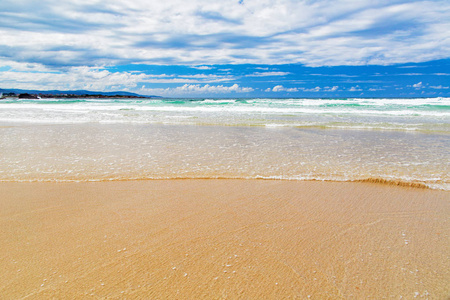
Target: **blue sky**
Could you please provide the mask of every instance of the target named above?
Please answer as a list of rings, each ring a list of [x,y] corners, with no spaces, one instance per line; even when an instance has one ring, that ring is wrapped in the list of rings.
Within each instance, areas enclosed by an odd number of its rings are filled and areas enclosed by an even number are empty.
[[[450,96],[450,1],[350,0],[225,0],[221,1],[201,0],[167,0],[163,1],[123,0],[96,1],[92,0],[1,0],[0,8],[0,88],[37,89],[112,91],[122,90],[148,95],[157,95],[169,97],[425,97]]]

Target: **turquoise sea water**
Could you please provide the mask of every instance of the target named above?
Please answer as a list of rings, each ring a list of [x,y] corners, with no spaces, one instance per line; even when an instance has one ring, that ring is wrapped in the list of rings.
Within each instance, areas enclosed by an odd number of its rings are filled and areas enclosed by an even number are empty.
[[[297,180],[332,180],[345,181],[375,179],[422,183],[433,188],[450,189],[450,98],[419,98],[415,99],[70,99],[0,100],[0,180],[9,181],[47,180],[51,181],[174,178],[271,178]]]
[[[419,98],[417,99],[97,99],[51,99],[29,100],[1,100],[0,105],[0,122],[26,122],[46,124],[74,124],[85,123],[116,124],[120,123],[137,124],[158,124],[248,126],[315,127],[324,128],[396,130],[434,132],[450,132],[450,98]]]

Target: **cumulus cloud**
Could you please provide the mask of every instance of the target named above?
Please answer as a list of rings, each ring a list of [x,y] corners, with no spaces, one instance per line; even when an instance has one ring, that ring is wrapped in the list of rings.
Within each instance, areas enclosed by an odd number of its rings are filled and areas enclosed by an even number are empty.
[[[361,91],[363,90],[357,85],[356,86],[352,86],[349,90],[350,92]]]
[[[186,1],[182,0],[151,1],[137,0],[113,0],[101,2],[70,0],[65,1],[45,0],[37,2],[32,0],[1,0],[0,5],[0,34],[2,41],[0,48],[0,59],[26,63],[38,63],[51,68],[62,68],[78,66],[102,66],[116,64],[143,63],[150,64],[180,64],[193,65],[206,70],[213,64],[264,64],[301,63],[308,66],[316,66],[386,64],[429,61],[449,57],[450,49],[450,31],[442,29],[450,27],[450,2],[444,0],[424,1],[376,1],[320,0],[314,1],[280,0],[215,1],[203,0]]]
[[[277,85],[272,88],[269,88],[265,89],[265,92],[322,92],[320,91],[327,92],[333,92],[338,90],[339,86],[335,86],[331,87],[327,86],[323,88],[319,86],[317,86],[313,88],[297,87],[291,88],[284,87],[283,85]]]
[[[197,93],[199,92],[204,93],[202,92],[211,93],[228,93],[232,92],[241,93],[245,93],[250,92],[254,90],[253,88],[245,87],[241,87],[237,84],[233,84],[232,86],[215,85],[211,85],[207,84],[202,86],[198,84],[196,85],[186,84],[184,85],[176,88],[176,90],[186,92],[192,92]]]
[[[276,85],[271,89],[269,88],[264,91],[268,92],[270,91],[275,92],[297,92],[300,90],[297,88],[287,88],[281,85]]]
[[[326,87],[325,86],[324,91],[331,92],[338,90],[339,86],[334,86],[332,87]]]
[[[254,91],[254,89],[249,87],[242,87],[237,84],[234,84],[230,86],[218,85],[213,85],[205,84],[207,85],[194,84],[187,84],[178,87],[170,88],[148,88],[142,87],[140,91],[144,94],[155,94],[163,96],[172,97],[190,95],[196,96],[197,95],[203,95],[226,94],[243,94],[248,93]]]
[[[318,86],[314,88],[304,89],[303,90],[303,91],[308,92],[317,92],[321,91],[322,88]]]

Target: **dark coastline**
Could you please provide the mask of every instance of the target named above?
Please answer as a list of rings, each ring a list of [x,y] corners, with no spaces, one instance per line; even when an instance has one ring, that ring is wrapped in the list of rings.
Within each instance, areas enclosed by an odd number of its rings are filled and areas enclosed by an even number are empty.
[[[152,98],[144,96],[122,95],[117,94],[115,95],[91,94],[85,94],[81,95],[71,94],[32,94],[24,93],[22,94],[9,94],[5,95],[0,99],[7,98],[30,99],[39,99],[43,98],[48,99],[60,98],[69,99],[81,98],[86,99],[99,99],[120,98]]]
[[[49,99],[56,98],[70,99],[77,98],[100,99],[105,98],[154,98],[159,96],[146,96],[134,93],[121,91],[107,92],[99,92],[83,90],[70,90],[66,91],[54,90],[31,90],[9,89],[0,89],[0,99],[8,98],[29,99],[36,99],[45,98]]]

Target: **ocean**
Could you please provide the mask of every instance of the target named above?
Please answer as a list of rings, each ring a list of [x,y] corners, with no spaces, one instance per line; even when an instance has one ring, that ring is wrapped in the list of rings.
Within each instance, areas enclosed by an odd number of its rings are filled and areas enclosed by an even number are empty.
[[[274,99],[270,98],[240,99],[172,99],[155,98],[147,99],[0,99],[0,181],[85,181],[184,178],[222,178],[349,181],[382,181],[422,185],[437,189],[450,190],[450,98],[383,99],[379,98],[319,99]]]

